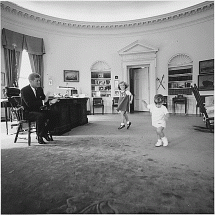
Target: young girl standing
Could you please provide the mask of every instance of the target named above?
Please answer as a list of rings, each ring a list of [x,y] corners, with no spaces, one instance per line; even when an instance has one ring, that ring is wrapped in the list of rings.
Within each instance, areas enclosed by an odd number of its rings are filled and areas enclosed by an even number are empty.
[[[128,86],[128,84],[123,81],[119,83],[118,87],[120,91],[119,102],[119,104],[117,108],[117,111],[120,111],[121,115],[121,123],[119,128],[117,129],[121,129],[125,127],[125,122],[126,122],[128,130],[131,125],[131,122],[129,121],[127,111],[129,111],[129,104],[131,104],[133,100],[133,96],[129,90],[127,90]]]

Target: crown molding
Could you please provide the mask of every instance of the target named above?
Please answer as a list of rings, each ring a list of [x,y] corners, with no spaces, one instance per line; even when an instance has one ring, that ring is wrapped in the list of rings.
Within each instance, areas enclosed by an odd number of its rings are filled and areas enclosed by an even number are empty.
[[[69,20],[62,19],[37,13],[33,11],[28,10],[10,2],[4,1],[1,4],[1,10],[10,13],[15,14],[13,15],[24,17],[22,18],[33,20],[37,22],[45,23],[58,26],[63,26],[71,28],[82,29],[125,29],[143,26],[158,24],[175,20],[180,19],[214,9],[214,1],[207,1],[187,8],[170,13],[165,14],[158,16],[151,17],[142,19],[132,20],[117,22],[85,22]]]

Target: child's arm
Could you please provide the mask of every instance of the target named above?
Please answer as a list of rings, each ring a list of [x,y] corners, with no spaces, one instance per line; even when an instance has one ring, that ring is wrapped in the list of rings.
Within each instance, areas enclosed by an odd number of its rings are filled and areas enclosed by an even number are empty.
[[[133,95],[131,93],[130,98],[130,104],[132,104],[133,99]]]
[[[146,108],[147,108],[148,105],[146,101],[144,100],[142,100],[143,103]]]
[[[167,121],[169,117],[169,113],[165,114],[164,117],[165,121]]]

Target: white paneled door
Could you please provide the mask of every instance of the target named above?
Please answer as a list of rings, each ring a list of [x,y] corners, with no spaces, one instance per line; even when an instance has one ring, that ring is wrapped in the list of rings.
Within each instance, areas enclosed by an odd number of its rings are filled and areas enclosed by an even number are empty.
[[[149,94],[150,96],[149,87],[149,69],[148,67],[144,67],[146,68],[136,69],[134,71],[134,111],[148,111],[148,110],[144,105],[142,101],[143,100],[145,100],[148,104],[149,102]]]

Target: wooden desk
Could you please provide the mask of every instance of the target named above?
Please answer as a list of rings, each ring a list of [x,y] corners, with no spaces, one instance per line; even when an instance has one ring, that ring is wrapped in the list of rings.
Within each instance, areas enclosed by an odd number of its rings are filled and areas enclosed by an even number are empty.
[[[88,123],[87,112],[87,102],[88,98],[59,98],[59,102],[58,102],[52,106],[51,105],[51,109],[55,114],[56,112],[53,131],[51,131],[53,135],[60,135],[69,131],[73,128],[84,124]],[[50,100],[52,99],[51,97]]]
[[[187,114],[187,98],[185,97],[175,97],[171,100],[173,100],[173,111],[175,114],[175,105],[178,104],[184,104],[185,106],[185,114]]]

